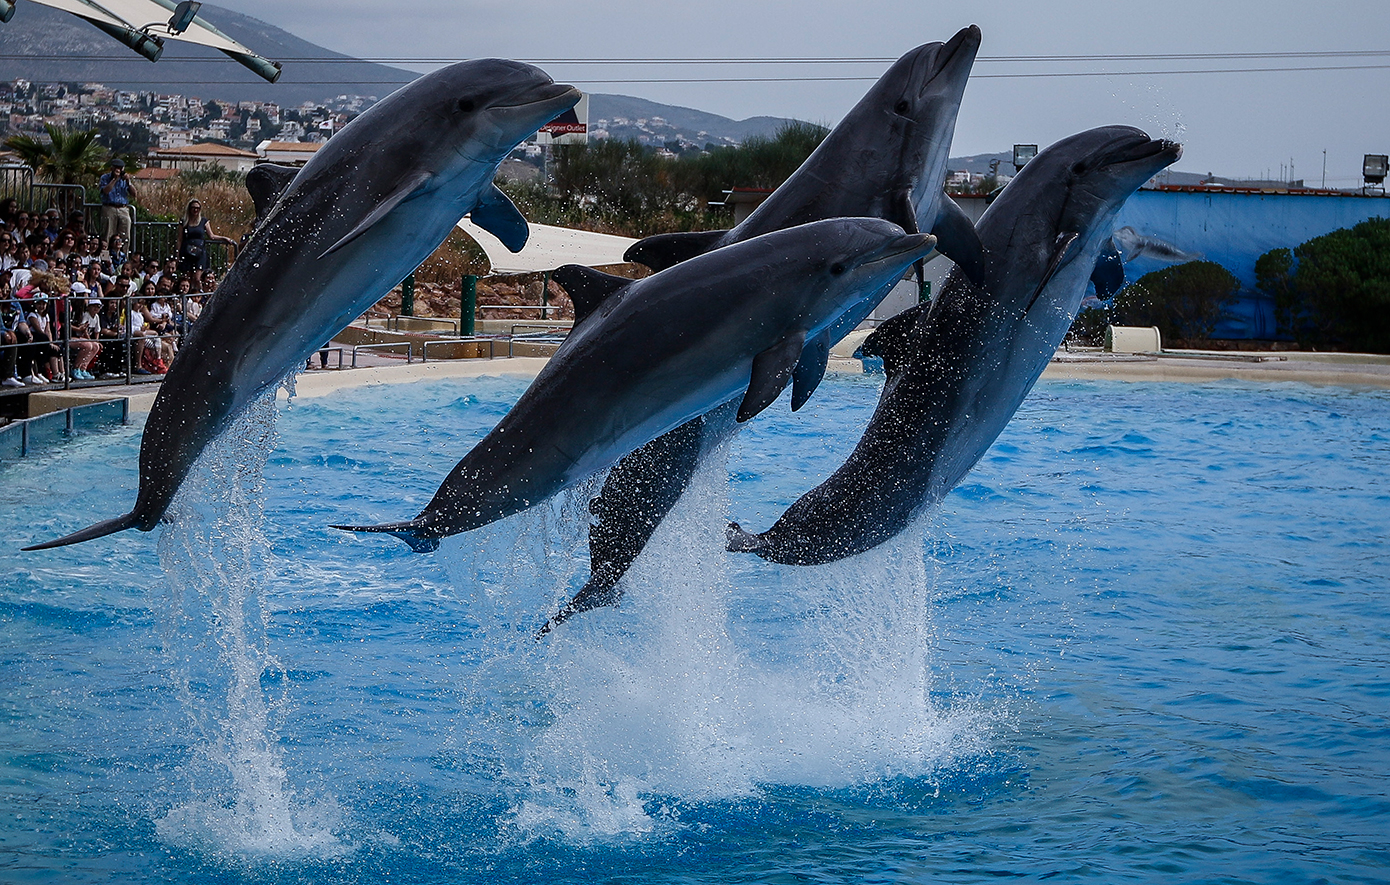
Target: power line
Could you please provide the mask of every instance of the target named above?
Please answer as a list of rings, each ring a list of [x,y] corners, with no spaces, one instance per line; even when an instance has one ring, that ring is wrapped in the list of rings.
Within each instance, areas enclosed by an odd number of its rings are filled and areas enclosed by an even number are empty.
[[[1234,53],[1181,53],[979,56],[976,63],[1052,63],[1110,61],[1187,61],[1277,59],[1366,58],[1390,57],[1390,50],[1329,50]],[[527,59],[535,64],[626,65],[762,65],[881,64],[896,61],[894,57],[776,57],[731,56],[726,57],[564,57]],[[401,56],[359,58],[340,55],[340,57],[283,57],[276,59],[284,63],[343,64],[369,63],[388,64],[449,64],[463,60],[457,57]],[[131,55],[84,56],[40,54],[0,54],[0,60],[59,61],[112,61],[133,60]],[[170,54],[165,59],[182,63],[226,63],[223,57],[181,57]]]
[[[1388,70],[1390,65],[1361,65],[1351,66],[1279,67],[1120,71],[1092,71],[972,74],[971,79],[1011,79],[1160,76],[1193,74],[1276,73]],[[747,77],[597,79],[575,78],[581,84],[621,85],[642,84],[830,82],[873,82],[879,78],[872,76],[845,76],[841,77],[809,76],[805,77]],[[284,85],[303,86],[401,86],[403,81],[389,80],[283,80]],[[220,86],[238,82],[229,80],[181,80],[177,86]],[[173,86],[168,80],[146,81],[119,80],[123,86]]]

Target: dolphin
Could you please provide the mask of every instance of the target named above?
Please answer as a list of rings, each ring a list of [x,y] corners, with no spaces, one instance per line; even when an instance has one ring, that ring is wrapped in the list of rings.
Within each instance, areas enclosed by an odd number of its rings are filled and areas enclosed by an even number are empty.
[[[1090,279],[1106,250],[1120,206],[1146,181],[1179,158],[1181,146],[1124,126],[1109,126],[1070,136],[1037,155],[1003,191],[976,224],[987,258],[985,285],[974,286],[955,268],[934,303],[906,310],[883,325],[864,342],[864,352],[883,356],[887,378],[877,409],[853,453],[831,477],[796,501],[768,531],[752,535],[733,522],[728,529],[728,550],[754,553],[773,562],[797,565],[828,563],[869,550],[894,536],[959,483],[1001,432],[1052,357],[1076,315]]]
[[[907,233],[893,223],[874,218],[826,220],[766,234],[696,258],[636,282],[569,264],[554,272],[575,303],[577,324],[509,414],[452,469],[428,505],[410,521],[371,526],[333,526],[344,530],[392,533],[421,553],[436,549],[440,538],[474,529],[531,507],[607,467],[631,451],[726,402],[739,399],[737,421],[747,421],[773,402],[790,381],[795,398],[819,381],[826,368],[825,354],[812,343],[867,291],[892,282],[934,248],[933,236]]]
[[[1132,227],[1126,225],[1113,233],[1113,241],[1123,256],[1123,261],[1127,263],[1141,257],[1164,263],[1177,263],[1199,260],[1204,256],[1200,253],[1187,252],[1159,238],[1141,234]]]
[[[908,231],[928,230],[938,237],[938,248],[979,279],[983,265],[980,243],[969,218],[942,192],[948,155],[963,92],[982,38],[978,27],[971,25],[946,41],[923,44],[904,55],[883,75],[789,179],[732,230],[656,235],[634,244],[623,257],[659,270],[705,252],[772,231],[819,219],[847,216],[876,216],[898,223]],[[591,579],[549,623],[547,629],[576,613],[619,601],[618,582],[685,489],[705,452],[718,442],[729,422],[713,427],[700,419],[634,452],[614,467],[590,507],[595,518],[590,539]],[[887,291],[868,292],[816,345],[826,349],[865,319]]]
[[[261,221],[192,330],[160,388],[142,437],[139,490],[133,510],[62,538],[24,549],[42,549],[85,541],[130,528],[153,530],[204,447],[254,400],[401,281],[442,243],[464,214],[518,252],[529,237],[526,221],[491,180],[499,164],[517,144],[580,99],[578,90],[557,83],[536,67],[508,60],[486,59],[457,63],[418,78],[355,118],[287,182],[283,169],[253,181]]]

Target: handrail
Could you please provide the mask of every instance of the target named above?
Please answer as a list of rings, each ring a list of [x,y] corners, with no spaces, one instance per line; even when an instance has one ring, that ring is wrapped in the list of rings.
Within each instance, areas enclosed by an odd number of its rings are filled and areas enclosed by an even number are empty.
[[[512,324],[510,332],[510,336],[514,338],[548,337],[555,336],[559,333],[564,333],[557,336],[563,339],[572,330],[572,326],[541,326],[533,324]],[[537,331],[518,334],[517,329],[532,329]]]
[[[407,319],[416,322],[448,324],[452,332],[457,335],[459,328],[459,321],[447,318],[423,317],[408,315],[391,315],[387,320],[385,327],[388,331],[400,332],[400,320]],[[393,320],[395,328],[391,328]]]
[[[433,346],[442,346],[446,345],[455,346],[463,344],[488,342],[489,346],[489,360],[496,359],[496,343],[501,339],[496,336],[464,336],[457,338],[445,340],[425,341],[422,345],[422,362],[428,362],[428,347]],[[509,340],[508,356],[511,356]]]
[[[357,369],[357,351],[362,350],[376,350],[380,347],[404,347],[406,350],[406,364],[414,363],[416,359],[416,347],[413,342],[383,342],[378,345],[353,345],[352,350],[352,367]]]

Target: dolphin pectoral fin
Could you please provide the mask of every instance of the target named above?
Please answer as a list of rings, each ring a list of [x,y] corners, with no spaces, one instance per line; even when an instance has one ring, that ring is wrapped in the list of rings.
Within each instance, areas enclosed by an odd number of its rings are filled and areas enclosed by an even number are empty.
[[[1125,272],[1123,260],[1112,239],[1108,239],[1102,249],[1094,270],[1090,278],[1095,286],[1097,298],[1108,302],[1125,284]]]
[[[99,522],[79,531],[54,540],[22,548],[23,551],[35,551],[55,548],[83,542],[139,526],[140,520],[133,511],[122,516]]]
[[[756,552],[766,545],[760,535],[748,532],[742,528],[737,522],[730,522],[726,529],[726,551],[731,552]]]
[[[863,356],[883,358],[886,377],[891,379],[902,372],[913,350],[914,332],[920,320],[927,312],[927,306],[919,304],[894,316],[879,326],[865,338],[858,351]]]
[[[937,250],[957,264],[971,282],[978,286],[983,285],[985,261],[982,244],[972,222],[958,204],[948,196],[943,195],[939,212],[931,233],[938,237]]]
[[[525,245],[529,237],[529,227],[527,221],[508,197],[494,183],[483,195],[479,203],[470,213],[470,218],[474,224],[496,237],[513,253],[519,252]]]
[[[557,626],[565,622],[575,615],[598,608],[617,605],[621,600],[623,591],[616,586],[609,586],[591,581],[581,590],[541,627],[535,637],[538,640]]]
[[[432,177],[430,172],[420,171],[405,178],[394,191],[384,199],[360,222],[350,232],[317,257],[321,259],[339,250],[365,233],[394,209],[422,188]]]
[[[352,532],[377,533],[391,534],[408,544],[413,552],[421,553],[433,552],[439,548],[439,538],[425,536],[420,533],[421,525],[417,520],[401,522],[368,526],[360,525],[330,525],[331,528]]]
[[[583,321],[607,298],[615,292],[630,284],[632,280],[598,271],[582,265],[563,265],[553,272],[552,277],[567,293],[574,305],[576,326]]]
[[[645,265],[656,271],[661,271],[713,249],[728,232],[727,230],[667,233],[646,237],[628,248],[624,254],[624,260]]]
[[[793,374],[792,410],[797,411],[806,403],[823,378],[827,367],[830,347],[829,330],[820,333],[805,344]]]
[[[1071,246],[1079,240],[1080,234],[1076,232],[1065,231],[1058,234],[1055,241],[1054,251],[1050,262],[1024,310],[1025,313],[1032,308],[1044,289],[1062,265]]]
[[[261,220],[270,212],[279,196],[298,173],[300,168],[268,163],[263,163],[255,166],[246,173],[245,185],[253,201],[256,218]]]
[[[771,347],[755,356],[752,365],[750,384],[740,404],[736,418],[739,423],[749,420],[774,402],[786,386],[792,375],[802,352],[805,341],[805,330],[794,330]]]

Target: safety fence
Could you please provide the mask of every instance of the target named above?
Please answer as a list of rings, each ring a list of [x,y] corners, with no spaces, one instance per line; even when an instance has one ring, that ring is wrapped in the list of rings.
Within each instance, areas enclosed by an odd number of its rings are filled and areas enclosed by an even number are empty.
[[[14,421],[0,428],[0,463],[20,459],[79,433],[103,429],[129,422],[129,401],[125,397],[102,402],[75,406],[35,417]]]

